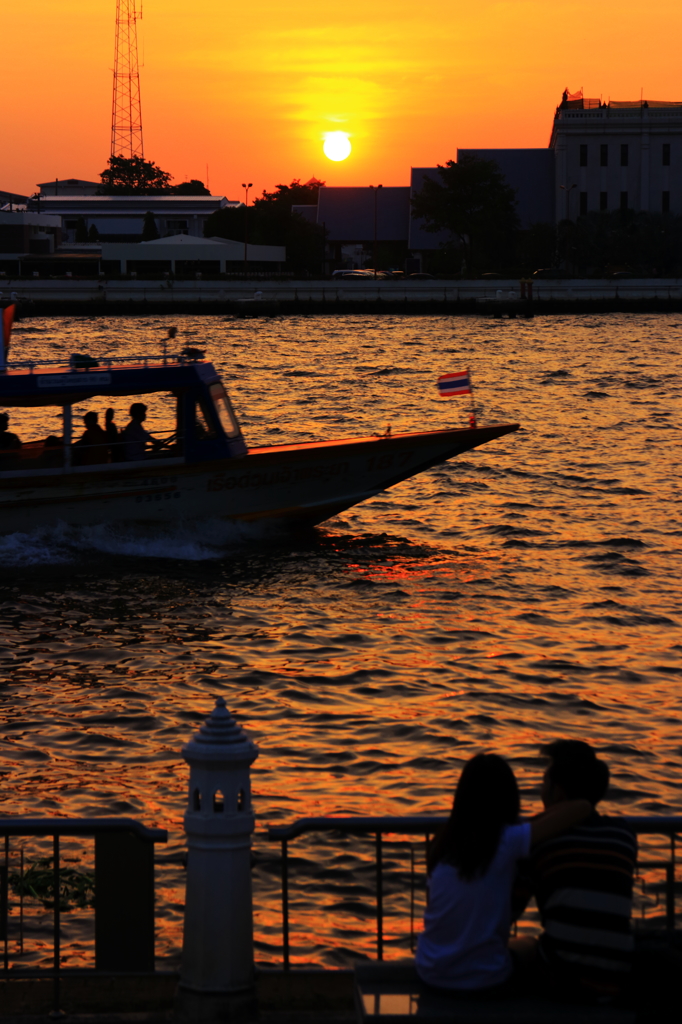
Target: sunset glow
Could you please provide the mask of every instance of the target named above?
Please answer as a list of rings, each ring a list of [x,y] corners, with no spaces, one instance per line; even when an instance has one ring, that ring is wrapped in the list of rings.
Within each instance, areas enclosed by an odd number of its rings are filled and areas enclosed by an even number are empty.
[[[682,99],[675,43],[682,28],[682,8],[668,0],[660,0],[646,19],[632,0],[595,6],[578,0],[569,18],[538,0],[507,4],[486,0],[470,8],[435,0],[427,15],[406,1],[380,2],[354,13],[304,2],[293,11],[270,0],[263,0],[254,8],[233,9],[215,0],[201,0],[190,7],[179,0],[145,0],[143,20],[138,25],[145,155],[172,173],[176,181],[208,177],[212,191],[239,199],[241,180],[254,181],[254,195],[295,178],[323,177],[331,185],[361,184],[376,180],[390,186],[408,183],[410,166],[431,166],[455,156],[456,148],[547,146],[553,113],[564,87],[607,99],[639,98]],[[2,94],[12,115],[11,145],[4,148],[0,188],[30,193],[38,181],[75,176],[96,181],[109,155],[115,0],[35,0],[28,32],[24,10],[16,4],[5,12],[3,27],[8,44],[2,65]],[[352,159],[330,161],[321,152],[321,137],[345,129],[352,137]]]

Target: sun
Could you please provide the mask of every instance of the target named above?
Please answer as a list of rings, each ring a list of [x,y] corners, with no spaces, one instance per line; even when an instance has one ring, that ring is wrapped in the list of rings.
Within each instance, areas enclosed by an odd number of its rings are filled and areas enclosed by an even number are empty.
[[[325,154],[330,160],[338,162],[346,159],[351,153],[351,144],[347,133],[339,131],[325,133],[324,139],[323,150]]]

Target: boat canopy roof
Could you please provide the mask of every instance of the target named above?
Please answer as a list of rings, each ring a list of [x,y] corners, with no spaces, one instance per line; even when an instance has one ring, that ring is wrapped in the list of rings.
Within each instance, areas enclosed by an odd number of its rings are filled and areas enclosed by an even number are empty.
[[[207,362],[143,361],[136,363],[128,361],[122,365],[113,360],[102,360],[97,364],[82,368],[44,363],[33,366],[19,365],[0,373],[0,407],[27,407],[77,404],[97,396],[121,396],[165,392],[179,393],[192,389],[205,389],[209,384],[220,383],[220,377],[212,364]]]

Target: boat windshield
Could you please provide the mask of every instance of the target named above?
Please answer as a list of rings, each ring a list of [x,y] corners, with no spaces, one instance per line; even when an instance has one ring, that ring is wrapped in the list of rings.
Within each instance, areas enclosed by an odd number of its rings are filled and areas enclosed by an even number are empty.
[[[223,428],[228,438],[239,436],[239,427],[228,397],[222,384],[212,384],[209,388],[210,393]]]

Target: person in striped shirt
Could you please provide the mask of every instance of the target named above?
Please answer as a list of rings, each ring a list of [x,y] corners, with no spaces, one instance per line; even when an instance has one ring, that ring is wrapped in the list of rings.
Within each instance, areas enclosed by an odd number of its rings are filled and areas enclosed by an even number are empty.
[[[609,769],[588,744],[577,740],[558,740],[542,748],[542,754],[549,759],[543,780],[541,796],[546,810],[564,801],[579,798],[587,799],[595,809],[588,819],[564,833],[536,846],[530,862],[530,882],[539,910],[543,929],[537,949],[540,970],[554,992],[558,987],[570,998],[588,998],[599,1002],[612,1000],[624,991],[630,982],[634,945],[630,919],[637,847],[635,834],[618,819],[610,819],[596,812],[596,806],[606,793],[609,780]]]

